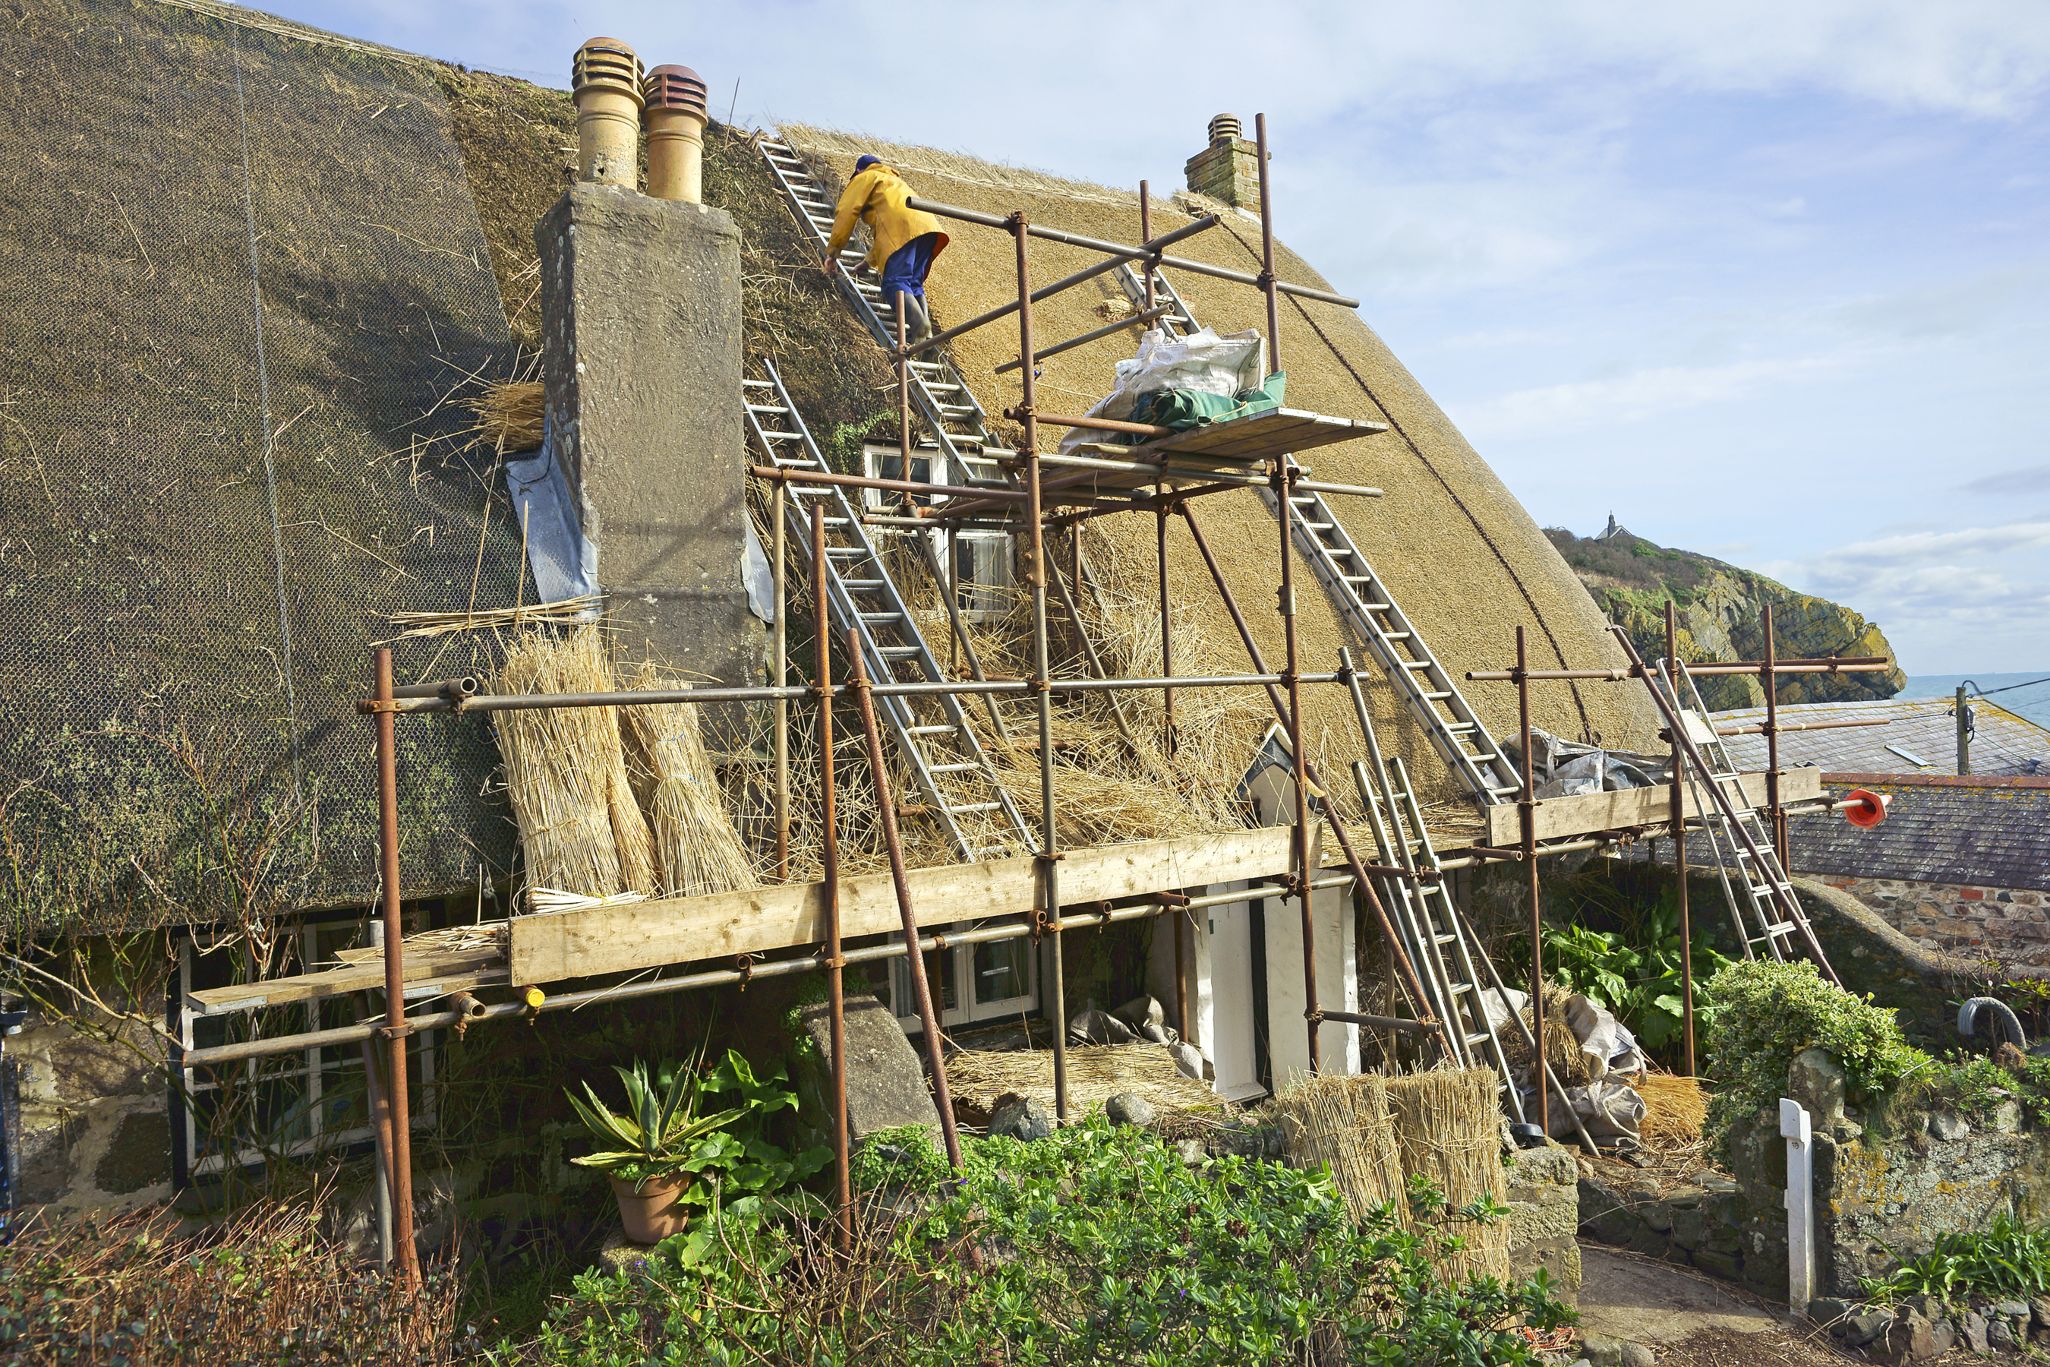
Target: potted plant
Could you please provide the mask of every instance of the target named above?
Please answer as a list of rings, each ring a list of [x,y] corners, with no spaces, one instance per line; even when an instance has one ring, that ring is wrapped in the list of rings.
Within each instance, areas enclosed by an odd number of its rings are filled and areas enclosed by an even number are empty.
[[[572,1161],[606,1173],[617,1201],[627,1239],[638,1244],[652,1244],[686,1227],[689,1206],[685,1198],[703,1142],[741,1114],[735,1109],[700,1115],[696,1112],[703,1091],[694,1061],[676,1069],[665,1085],[650,1075],[647,1065],[637,1060],[631,1068],[615,1068],[626,1090],[627,1105],[624,1113],[614,1113],[584,1082],[585,1101],[570,1093],[571,1106],[603,1148]]]

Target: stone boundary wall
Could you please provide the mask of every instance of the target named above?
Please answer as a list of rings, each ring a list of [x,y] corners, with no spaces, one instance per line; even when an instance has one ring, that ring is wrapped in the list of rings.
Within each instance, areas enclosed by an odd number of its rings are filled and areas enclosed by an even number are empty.
[[[1569,1305],[1576,1305],[1582,1280],[1582,1265],[1578,1237],[1580,1214],[1577,1159],[1573,1150],[1554,1142],[1541,1148],[1514,1151],[1503,1158],[1508,1187],[1509,1262],[1514,1276],[1522,1279],[1543,1269],[1550,1279],[1554,1293]]]
[[[1931,949],[1967,958],[1997,961],[2001,964],[2050,971],[2050,892],[1959,884],[1928,883],[1894,879],[1826,877],[1817,880],[1859,898],[1899,931]]]

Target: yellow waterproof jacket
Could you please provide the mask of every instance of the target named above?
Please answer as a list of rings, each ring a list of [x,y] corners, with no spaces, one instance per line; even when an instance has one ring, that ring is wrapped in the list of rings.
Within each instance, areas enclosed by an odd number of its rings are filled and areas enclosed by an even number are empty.
[[[879,162],[856,174],[838,200],[827,256],[836,257],[852,236],[857,220],[868,223],[872,243],[865,262],[872,269],[881,270],[889,257],[912,239],[933,232],[939,236],[934,255],[949,241],[934,215],[906,207],[913,191],[894,169]]]

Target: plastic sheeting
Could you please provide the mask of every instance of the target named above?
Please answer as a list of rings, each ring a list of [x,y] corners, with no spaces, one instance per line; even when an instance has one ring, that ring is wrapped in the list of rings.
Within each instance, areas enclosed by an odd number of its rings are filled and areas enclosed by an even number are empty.
[[[1142,395],[1175,388],[1230,398],[1260,386],[1266,377],[1265,340],[1254,330],[1222,336],[1207,326],[1185,337],[1172,337],[1158,328],[1144,332],[1134,357],[1117,363],[1113,391],[1089,410],[1089,416],[1128,421]],[[1082,444],[1102,440],[1102,434],[1077,427],[1063,439],[1059,449],[1064,452]]]

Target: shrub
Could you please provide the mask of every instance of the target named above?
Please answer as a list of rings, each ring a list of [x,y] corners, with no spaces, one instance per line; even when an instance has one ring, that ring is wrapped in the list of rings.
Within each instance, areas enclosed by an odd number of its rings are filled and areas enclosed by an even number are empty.
[[[538,1341],[504,1357],[590,1365],[649,1361],[934,1364],[965,1362],[1207,1364],[1322,1362],[1511,1364],[1536,1362],[1518,1323],[1549,1329],[1569,1318],[1540,1276],[1513,1287],[1486,1278],[1445,1287],[1434,1262],[1450,1235],[1411,1233],[1388,1208],[1356,1226],[1325,1175],[1234,1157],[1193,1169],[1155,1136],[1096,1120],[1032,1144],[1003,1139],[967,1140],[965,1173],[956,1180],[925,1139],[867,1146],[858,1166],[866,1203],[852,1256],[831,1254],[831,1220],[720,1226],[716,1239],[669,1241],[637,1271],[585,1275]],[[1480,1208],[1459,1213],[1470,1221],[1493,1217]]]
[[[1952,1232],[1940,1236],[1929,1253],[1907,1260],[1886,1277],[1864,1280],[1863,1295],[1874,1304],[1892,1305],[1916,1295],[1929,1295],[1947,1304],[2035,1298],[2050,1292],[2050,1231],[2029,1226],[2011,1214],[2002,1214],[1984,1231]]]
[[[313,1363],[439,1364],[470,1360],[477,1346],[456,1323],[460,1286],[448,1267],[426,1267],[422,1294],[409,1309],[396,1305],[385,1273],[359,1265],[346,1248],[322,1234],[318,1202],[262,1206],[201,1235],[180,1237],[175,1215],[161,1209],[101,1219],[33,1219],[12,1243],[0,1246],[0,1359],[10,1363],[290,1364]]]
[[[1706,1128],[1718,1146],[1725,1146],[1731,1125],[1775,1104],[1785,1088],[1789,1062],[1806,1048],[1822,1048],[1838,1058],[1845,1074],[1847,1099],[1861,1107],[1881,1102],[1909,1075],[1935,1067],[1932,1057],[1906,1041],[1893,1009],[1880,1007],[1823,980],[1813,964],[1760,961],[1732,961],[1712,978],[1708,989],[1719,1007],[1706,1032],[1706,1054],[1717,1076]]]

